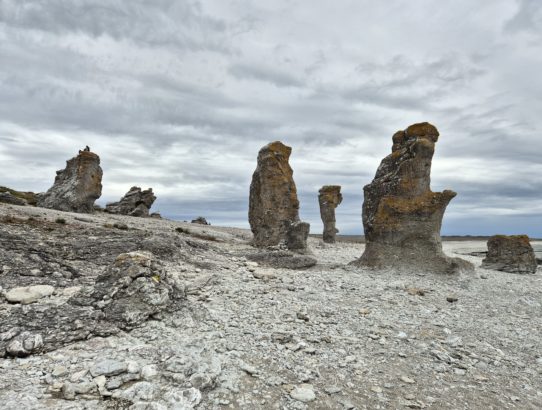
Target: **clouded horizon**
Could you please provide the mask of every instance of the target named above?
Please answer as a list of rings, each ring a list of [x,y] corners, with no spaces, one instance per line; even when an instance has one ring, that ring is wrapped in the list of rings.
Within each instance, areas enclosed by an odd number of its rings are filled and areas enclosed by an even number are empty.
[[[443,235],[527,234],[542,238],[542,76],[542,2],[535,0],[455,1],[391,0],[385,2],[350,0],[300,2],[293,0],[262,2],[253,0],[149,1],[139,0],[0,0],[0,160],[3,170],[0,184],[21,190],[46,191],[52,184],[56,172],[87,143],[100,157],[104,172],[101,204],[119,199],[131,186],[152,187],[158,198],[152,209],[169,218],[188,220],[201,215],[216,225],[248,227],[248,191],[259,148],[277,139],[293,148],[291,162],[301,204],[301,218],[311,223],[311,233],[321,232],[317,193],[321,185],[342,184],[344,201],[337,209],[337,226],[343,234],[362,234],[361,211],[364,185],[371,181],[382,158],[390,153],[392,133],[416,122],[429,121],[441,131],[433,162],[432,190],[452,189],[458,193],[444,216]]]

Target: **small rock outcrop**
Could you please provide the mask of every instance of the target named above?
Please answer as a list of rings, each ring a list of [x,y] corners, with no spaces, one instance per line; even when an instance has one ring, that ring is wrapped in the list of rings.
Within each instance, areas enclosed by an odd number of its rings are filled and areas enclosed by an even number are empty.
[[[497,235],[492,237],[487,241],[488,251],[487,256],[482,262],[482,268],[518,274],[532,274],[536,273],[537,267],[537,260],[529,239],[528,235],[519,235],[513,236]]]
[[[101,196],[102,188],[101,184],[103,172],[100,166],[100,159],[98,155],[92,152],[86,151],[80,151],[77,156],[67,161],[66,168],[58,171],[53,186],[45,193],[38,195],[37,204],[40,207],[49,208],[63,211],[85,213],[92,213],[94,210],[94,202]]]
[[[275,141],[263,147],[259,152],[257,162],[257,167],[253,175],[250,188],[249,209],[249,222],[254,235],[253,244],[258,247],[274,246],[287,239],[287,234],[292,224],[299,221],[299,204],[296,187],[293,178],[293,171],[289,164],[289,159],[292,149],[281,142]]]
[[[335,185],[325,185],[319,191],[319,198],[320,214],[324,225],[323,236],[323,241],[327,243],[336,243],[336,234],[339,232],[336,226],[335,210],[342,201],[341,186]]]
[[[191,223],[205,225],[210,225],[206,219],[205,217],[200,216],[195,219],[191,221]]]
[[[441,192],[432,192],[430,188],[430,176],[432,159],[439,133],[435,127],[428,123],[420,123],[409,126],[406,130],[394,133],[392,153],[383,159],[372,182],[364,187],[363,220],[366,244],[365,251],[357,263],[366,266],[380,268],[391,268],[442,273],[453,273],[463,270],[474,270],[473,264],[458,258],[450,258],[443,254],[440,233],[441,225],[444,212],[450,200],[456,196],[455,192],[448,190]]]
[[[118,202],[108,203],[104,211],[113,214],[118,214],[139,217],[148,217],[150,209],[156,198],[151,188],[144,190],[134,185]]]
[[[7,204],[23,206],[28,205],[27,201],[21,198],[15,196],[9,192],[0,192],[0,203],[7,203]]]
[[[9,356],[22,357],[37,353],[54,350],[67,344],[94,336],[106,336],[118,333],[121,330],[129,331],[140,325],[149,318],[166,311],[171,311],[180,308],[180,303],[185,297],[185,287],[178,277],[165,271],[150,252],[140,251],[121,254],[108,269],[98,277],[94,286],[84,288],[65,303],[59,304],[16,306],[0,318],[0,357]],[[16,289],[6,293],[5,297],[14,298],[13,302],[28,303],[52,293],[51,288],[46,286],[39,289],[24,290]],[[28,299],[29,294],[33,300]]]
[[[299,253],[308,253],[307,241],[310,230],[310,224],[306,222],[299,221],[291,224],[290,228],[288,229],[286,241],[286,245],[289,250]]]
[[[256,262],[262,265],[277,269],[307,269],[317,264],[317,260],[313,257],[308,255],[303,255],[285,250],[277,250],[278,251],[252,253],[245,256],[250,261]]]

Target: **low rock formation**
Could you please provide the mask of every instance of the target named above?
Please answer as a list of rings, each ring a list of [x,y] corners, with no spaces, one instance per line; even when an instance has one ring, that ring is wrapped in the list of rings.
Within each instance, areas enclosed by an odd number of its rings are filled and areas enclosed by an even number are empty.
[[[456,195],[454,191],[432,192],[430,188],[430,177],[432,158],[439,133],[435,127],[428,123],[420,123],[409,126],[405,131],[394,133],[392,153],[383,159],[372,182],[364,187],[363,220],[366,244],[365,251],[358,263],[364,266],[444,273],[452,273],[464,270],[474,270],[473,265],[461,259],[446,257],[442,250],[440,232],[442,219],[447,205]]]
[[[140,325],[149,318],[167,310],[174,310],[180,308],[179,302],[185,298],[185,288],[178,278],[166,272],[154,258],[152,253],[143,251],[120,254],[109,268],[97,278],[95,285],[82,290],[70,298],[67,303],[35,306],[34,304],[15,307],[0,319],[0,357],[7,356],[22,357],[41,352],[53,350],[78,340],[84,340],[92,336],[105,336],[115,334],[122,330],[131,330]],[[48,286],[46,294],[52,294]]]
[[[532,274],[536,273],[537,267],[537,260],[529,239],[527,235],[508,236],[502,235],[491,236],[487,243],[488,249],[487,257],[482,262],[482,267],[488,269],[520,274]]]
[[[139,217],[145,217],[149,216],[149,211],[156,198],[151,188],[142,191],[140,187],[134,186],[117,202],[109,203],[106,206],[105,211],[109,213],[134,216]]]
[[[200,216],[195,219],[191,221],[191,223],[205,225],[209,225],[211,224],[207,222],[206,218]]]
[[[0,203],[5,203],[15,205],[23,206],[28,205],[27,201],[21,198],[15,196],[9,192],[0,192]]]
[[[299,221],[291,224],[291,225],[287,233],[286,244],[288,249],[298,253],[308,253],[307,243],[307,239],[310,231],[310,224],[306,222]]]
[[[246,255],[247,259],[254,262],[258,262],[259,264],[277,269],[307,269],[317,264],[317,261],[314,257],[306,255],[300,255],[296,253],[284,250],[276,250],[278,251],[251,253]]]
[[[249,209],[249,222],[254,235],[253,244],[258,247],[272,246],[277,245],[282,241],[286,240],[288,231],[293,222],[299,222],[299,204],[296,187],[293,178],[293,171],[288,162],[292,149],[277,140],[265,146],[259,151],[256,170],[253,175],[250,188]]]
[[[319,198],[320,214],[324,225],[323,236],[323,241],[327,243],[336,243],[336,235],[339,231],[336,227],[335,209],[342,201],[341,186],[335,185],[325,185],[319,191]]]
[[[54,184],[46,193],[38,195],[37,205],[40,207],[49,208],[70,212],[91,213],[94,211],[94,202],[101,196],[102,188],[101,182],[103,173],[100,164],[100,159],[98,155],[92,152],[84,151],[80,151],[77,156],[67,161],[66,168],[57,172]]]

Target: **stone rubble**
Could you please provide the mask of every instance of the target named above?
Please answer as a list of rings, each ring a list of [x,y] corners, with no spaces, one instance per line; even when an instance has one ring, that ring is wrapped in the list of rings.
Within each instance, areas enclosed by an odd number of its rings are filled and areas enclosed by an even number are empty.
[[[151,188],[144,190],[134,185],[118,202],[108,203],[105,208],[105,212],[113,214],[128,215],[138,217],[148,217],[150,209],[156,198]]]

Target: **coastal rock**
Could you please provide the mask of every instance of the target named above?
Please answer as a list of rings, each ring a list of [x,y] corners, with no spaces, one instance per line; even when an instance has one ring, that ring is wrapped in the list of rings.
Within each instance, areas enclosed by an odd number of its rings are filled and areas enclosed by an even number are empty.
[[[530,243],[529,237],[525,235],[508,236],[502,235],[491,236],[487,243],[488,249],[487,257],[482,262],[482,268],[490,269],[512,273],[525,274],[534,274],[537,269],[537,262],[534,251]]]
[[[39,207],[50,208],[69,212],[92,213],[94,210],[94,202],[101,196],[102,188],[101,182],[103,173],[100,164],[100,159],[98,155],[89,151],[80,151],[77,156],[67,161],[66,168],[57,172],[54,184],[46,193],[38,195],[37,204]]]
[[[0,192],[0,203],[5,203],[15,205],[23,206],[28,205],[27,201],[21,198],[19,198],[15,196],[9,192],[5,191],[7,192]]]
[[[336,227],[335,209],[342,201],[341,186],[335,185],[325,185],[319,191],[319,198],[320,214],[324,225],[323,236],[323,241],[327,243],[336,243],[336,234],[339,232]]]
[[[299,204],[296,187],[293,178],[293,171],[288,162],[292,149],[281,142],[275,141],[265,146],[259,151],[256,170],[253,175],[250,188],[249,209],[249,222],[254,235],[253,246],[262,247],[278,245],[281,241],[285,241],[291,224],[299,221]]]
[[[363,220],[366,244],[365,251],[357,263],[364,266],[379,268],[391,268],[442,273],[453,273],[464,270],[470,271],[474,269],[473,264],[458,258],[449,258],[443,253],[440,235],[442,219],[447,205],[456,195],[454,191],[432,192],[430,188],[430,176],[432,159],[439,133],[435,127],[428,123],[420,123],[409,126],[405,131],[394,133],[392,153],[383,159],[372,182],[364,187]]]
[[[206,218],[199,216],[199,217],[191,221],[191,223],[205,225],[209,225],[211,224],[207,222]]]
[[[134,185],[118,202],[108,203],[106,206],[105,211],[109,213],[134,216],[139,217],[145,217],[149,216],[149,211],[156,198],[151,188],[144,190]]]

